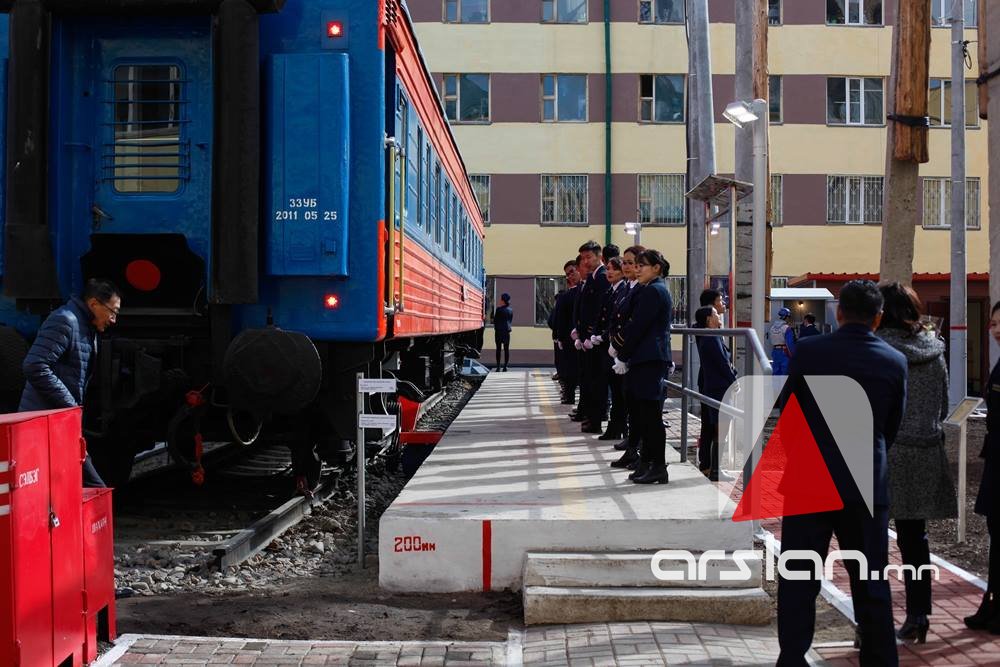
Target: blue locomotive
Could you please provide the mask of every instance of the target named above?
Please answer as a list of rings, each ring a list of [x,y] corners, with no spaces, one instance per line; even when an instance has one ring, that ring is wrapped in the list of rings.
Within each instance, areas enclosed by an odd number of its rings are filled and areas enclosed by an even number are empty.
[[[9,410],[21,388],[20,359],[41,318],[93,276],[111,279],[124,291],[120,324],[99,342],[99,357],[84,409],[88,441],[100,470],[114,480],[126,476],[134,454],[165,440],[175,455],[196,465],[201,440],[272,438],[290,443],[301,486],[316,484],[320,458],[347,451],[355,437],[355,373],[390,370],[422,390],[434,390],[462,358],[481,347],[484,287],[482,215],[404,5],[397,0],[0,0],[0,72],[3,209],[0,263],[0,398]]]

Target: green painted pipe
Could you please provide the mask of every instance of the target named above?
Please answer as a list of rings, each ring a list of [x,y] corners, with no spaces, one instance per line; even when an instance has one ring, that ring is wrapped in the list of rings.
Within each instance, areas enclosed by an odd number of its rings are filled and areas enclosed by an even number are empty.
[[[604,0],[605,69],[605,245],[611,244],[612,238],[612,106],[613,94],[611,55],[611,33],[610,0]]]

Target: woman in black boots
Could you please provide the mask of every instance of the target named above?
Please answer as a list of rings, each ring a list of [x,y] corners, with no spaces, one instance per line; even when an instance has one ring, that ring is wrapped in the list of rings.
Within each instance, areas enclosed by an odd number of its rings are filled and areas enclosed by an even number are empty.
[[[964,619],[966,626],[974,630],[987,630],[994,634],[1000,634],[1000,544],[996,544],[1000,537],[1000,361],[993,368],[988,381],[986,394],[987,410],[987,433],[981,455],[985,460],[982,480],[975,506],[976,513],[986,516],[990,539],[988,575],[988,585],[977,613]],[[1000,344],[1000,301],[992,309],[988,332]]]
[[[665,459],[666,436],[662,419],[663,379],[669,362],[669,342],[672,302],[663,278],[669,274],[669,264],[657,250],[646,250],[638,256],[638,279],[643,286],[632,303],[631,314],[615,345],[617,357],[614,370],[619,375],[627,372],[626,385],[635,400],[629,405],[635,408],[635,422],[642,444],[640,463],[631,479],[638,484],[668,483],[668,476]]]

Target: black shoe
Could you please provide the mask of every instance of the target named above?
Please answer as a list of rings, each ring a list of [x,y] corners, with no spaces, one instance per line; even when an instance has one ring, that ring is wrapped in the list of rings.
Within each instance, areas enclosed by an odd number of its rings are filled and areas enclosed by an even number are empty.
[[[628,477],[628,479],[634,481],[638,477],[642,476],[648,471],[650,464],[643,462],[637,458],[634,463],[628,467],[633,471]]]
[[[714,471],[710,471],[708,475],[708,479],[713,482],[731,482],[736,481],[734,477],[720,470],[716,470]]]
[[[620,458],[610,464],[612,468],[621,469],[626,469],[632,463],[638,461],[638,453],[634,450],[628,448]]]
[[[602,434],[602,429],[600,423],[595,424],[588,422],[584,422],[581,428],[581,432],[587,434]]]
[[[609,426],[607,430],[600,436],[599,440],[606,441],[613,440],[617,440],[623,437],[623,432],[619,429],[613,429]]]
[[[551,377],[552,380],[557,382],[560,381],[560,378],[558,373],[554,373]]]
[[[641,475],[637,475],[632,481],[637,484],[668,484],[669,478],[666,464],[653,464]]]
[[[917,644],[921,644],[926,643],[926,638],[929,627],[929,622],[926,615],[913,615],[907,614],[905,622],[896,633],[897,638],[901,640],[912,640]]]
[[[564,405],[575,405],[576,402],[574,398],[568,396],[561,399],[561,404]]]
[[[985,592],[981,603],[977,611],[972,615],[964,618],[964,623],[969,629],[976,630],[986,630],[996,615],[996,606],[995,601],[991,596],[991,592]]]
[[[614,449],[618,451],[625,451],[629,446],[629,440],[626,438],[619,442],[614,445]]]
[[[577,414],[571,414],[570,419],[571,421],[576,422],[583,422],[587,419],[583,415]]]

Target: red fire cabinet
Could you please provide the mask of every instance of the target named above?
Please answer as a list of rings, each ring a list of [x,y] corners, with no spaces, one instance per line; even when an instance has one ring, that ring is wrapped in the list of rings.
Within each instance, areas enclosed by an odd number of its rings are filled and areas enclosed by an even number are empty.
[[[86,636],[84,650],[84,660],[88,663],[97,659],[98,640],[111,641],[116,637],[114,561],[112,509],[112,489],[83,489],[84,582],[86,594]]]
[[[84,632],[81,509],[82,504],[81,465],[84,453],[79,408],[54,411],[0,415],[0,598],[0,665],[20,667],[82,666]]]

